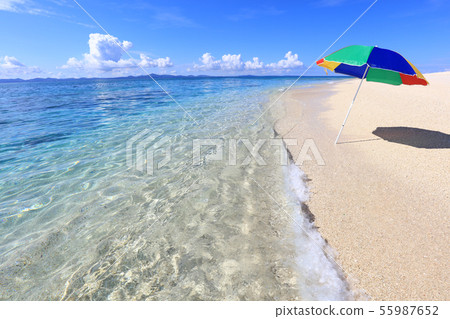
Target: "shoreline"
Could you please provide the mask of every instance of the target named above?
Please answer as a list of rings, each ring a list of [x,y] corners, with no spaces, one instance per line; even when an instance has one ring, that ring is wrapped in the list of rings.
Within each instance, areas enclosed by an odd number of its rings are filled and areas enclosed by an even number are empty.
[[[304,203],[308,200],[309,194],[304,172],[292,161],[290,152],[285,148],[289,158],[289,162],[286,166],[283,171],[285,187],[285,194],[290,204],[292,211],[290,228],[293,232],[293,238],[295,249],[295,272],[297,275],[297,280],[299,296],[302,300],[307,300],[311,301],[318,300],[340,301],[367,300],[367,296],[358,293],[353,289],[347,278],[345,272],[340,265],[336,263],[336,254],[333,249],[322,236],[314,224],[314,217]]]
[[[307,174],[311,197],[306,203],[316,219],[315,224],[320,234],[338,254],[337,261],[350,276],[349,283],[353,290],[363,290],[375,300],[446,300],[450,299],[447,269],[449,257],[446,247],[448,236],[449,187],[448,162],[450,151],[446,143],[446,125],[450,120],[444,109],[449,100],[445,88],[450,82],[450,73],[427,74],[431,87],[398,87],[375,83],[364,83],[338,145],[334,146],[334,140],[356,89],[358,80],[348,80],[291,90],[280,99],[271,112],[275,114],[274,130],[285,139],[297,139],[299,145],[287,146],[289,153],[296,158],[306,137],[313,139],[325,161],[324,167],[306,160],[299,168]],[[404,140],[392,140],[399,129],[415,136]],[[434,145],[421,145],[436,136],[442,139],[434,141]],[[427,133],[421,138],[415,135]],[[391,136],[384,134],[387,129]]]
[[[320,248],[321,251],[315,251],[313,254],[316,259],[321,260],[322,266],[321,273],[332,273],[331,277],[327,278],[326,282],[339,286],[341,290],[338,295],[343,299],[336,298],[336,301],[341,300],[347,301],[362,300],[370,300],[370,297],[360,289],[355,288],[345,271],[337,261],[337,252],[329,244],[327,240],[323,237],[315,223],[315,217],[306,203],[309,201],[310,195],[308,180],[305,173],[295,162],[293,155],[283,139],[283,149],[286,153],[288,162],[283,172],[283,177],[286,189],[285,192],[286,197],[299,204],[297,209],[293,207],[293,221],[292,226],[294,230],[295,238],[297,249],[303,250],[299,241],[305,246],[309,242],[314,242],[310,248]],[[301,262],[296,261],[297,272],[300,277],[305,273]],[[304,283],[299,281],[299,289],[300,297],[305,297],[305,292],[302,288]],[[282,138],[281,134],[273,126],[273,130],[276,138]],[[313,300],[316,298],[309,298]]]

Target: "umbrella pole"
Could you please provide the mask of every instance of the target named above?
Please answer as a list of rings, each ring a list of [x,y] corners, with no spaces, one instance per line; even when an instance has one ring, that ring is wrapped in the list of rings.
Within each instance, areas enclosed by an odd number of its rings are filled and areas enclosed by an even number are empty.
[[[354,97],[348,110],[347,114],[341,127],[337,137],[334,144],[336,145],[342,132],[347,120],[353,105],[355,100],[357,96],[363,81],[368,70],[369,66],[368,64],[362,78],[359,84],[358,88]]]

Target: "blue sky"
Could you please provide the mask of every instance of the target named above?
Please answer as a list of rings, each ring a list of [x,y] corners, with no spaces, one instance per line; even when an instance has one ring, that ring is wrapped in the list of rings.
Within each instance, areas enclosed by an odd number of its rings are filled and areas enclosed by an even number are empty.
[[[165,0],[147,1],[141,0],[115,1],[77,0],[114,38],[109,37],[77,5],[73,0],[0,0],[0,78],[10,78],[104,76],[117,76],[143,74],[143,68],[150,73],[231,75],[238,74],[301,74],[374,0],[233,1],[179,1]],[[450,70],[450,0],[379,0],[327,53],[351,44],[376,45],[398,51],[425,73]],[[315,65],[306,75],[324,75],[323,70]],[[121,44],[133,57],[127,56],[116,44]]]

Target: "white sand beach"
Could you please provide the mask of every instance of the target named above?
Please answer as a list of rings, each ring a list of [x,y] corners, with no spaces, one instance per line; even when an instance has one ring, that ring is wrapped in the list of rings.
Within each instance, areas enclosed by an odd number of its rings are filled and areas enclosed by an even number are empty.
[[[274,108],[280,119],[275,124],[276,131],[284,138],[297,138],[299,146],[288,146],[289,150],[296,159],[305,138],[313,138],[326,164],[321,167],[313,161],[307,161],[300,167],[308,175],[311,197],[307,203],[321,234],[338,253],[337,260],[348,274],[355,289],[362,289],[374,300],[450,300],[450,253],[448,248],[450,200],[450,147],[449,143],[450,103],[450,72],[425,74],[430,86],[395,86],[364,81],[338,145],[333,144],[359,82],[358,78],[308,89],[301,88],[288,91]]]

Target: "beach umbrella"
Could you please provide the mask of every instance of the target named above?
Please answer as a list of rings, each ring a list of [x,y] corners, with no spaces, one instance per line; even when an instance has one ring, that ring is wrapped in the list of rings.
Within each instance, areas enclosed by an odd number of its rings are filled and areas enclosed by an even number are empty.
[[[334,72],[353,76],[361,79],[357,90],[335,142],[337,143],[344,127],[363,80],[378,82],[394,85],[428,85],[429,83],[416,67],[401,55],[394,51],[373,46],[352,45],[339,50],[317,61],[316,64]]]

